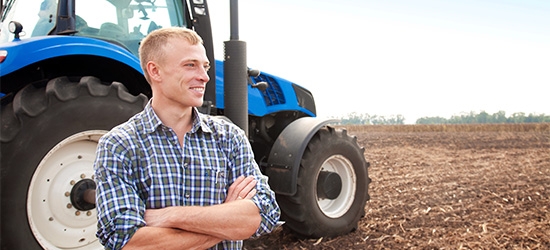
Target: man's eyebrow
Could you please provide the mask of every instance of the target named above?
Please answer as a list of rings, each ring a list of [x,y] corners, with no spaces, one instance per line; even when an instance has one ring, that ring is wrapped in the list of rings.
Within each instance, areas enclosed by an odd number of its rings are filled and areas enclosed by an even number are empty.
[[[202,61],[198,59],[183,59],[182,62],[183,63],[191,62],[199,64],[205,64],[210,65],[210,62],[208,61]]]

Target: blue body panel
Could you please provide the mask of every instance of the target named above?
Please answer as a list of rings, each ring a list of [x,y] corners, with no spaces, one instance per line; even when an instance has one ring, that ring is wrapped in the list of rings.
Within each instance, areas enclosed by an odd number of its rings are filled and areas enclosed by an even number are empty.
[[[0,76],[6,75],[10,73],[33,63],[52,58],[71,55],[92,55],[109,58],[128,65],[142,73],[138,58],[127,50],[121,47],[102,40],[90,38],[73,36],[45,36],[41,37],[32,38],[0,44],[0,50],[6,50],[8,53],[6,60],[0,64]]]
[[[263,93],[258,88],[254,88],[250,85],[248,85],[248,114],[261,117],[265,115],[282,111],[299,111],[313,117],[317,115],[311,111],[298,105],[297,97],[291,82],[282,78],[262,72],[260,77],[250,79],[255,83],[261,79],[269,79],[268,83],[269,85],[268,89]],[[216,106],[223,109],[224,105],[224,76],[223,71],[224,69],[222,61],[216,60]]]
[[[48,59],[57,57],[73,55],[91,55],[108,58],[127,65],[139,72],[143,74],[138,58],[127,50],[119,46],[102,40],[90,38],[74,36],[45,36],[43,37],[37,37],[0,44],[0,50],[7,50],[7,56],[5,61],[0,64],[0,77],[6,75],[31,64]],[[248,114],[259,117],[282,111],[297,111],[302,112],[310,116],[315,116],[314,112],[300,106],[292,83],[283,79],[263,72],[259,78],[251,78],[252,82],[260,81],[260,79],[268,79],[269,86],[267,91],[261,91],[248,85]],[[223,62],[216,59],[216,108],[220,109],[224,109],[224,89]],[[0,97],[4,96],[4,93],[0,93]]]

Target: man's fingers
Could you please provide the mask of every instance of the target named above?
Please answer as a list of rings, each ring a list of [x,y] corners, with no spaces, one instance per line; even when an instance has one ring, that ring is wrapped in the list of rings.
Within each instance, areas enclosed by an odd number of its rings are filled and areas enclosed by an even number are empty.
[[[244,199],[251,199],[256,195],[257,191],[256,189],[253,189],[244,196],[239,195],[237,199],[239,200]]]
[[[238,185],[246,178],[243,176],[239,176],[231,186],[229,187],[226,199],[226,201],[236,200],[237,199],[240,192],[240,190],[238,190]]]
[[[241,199],[249,199],[253,197],[256,193],[255,187],[256,187],[257,182],[252,175],[245,178],[244,176],[239,176],[231,186],[229,187],[226,202]]]
[[[258,190],[254,189],[252,190],[245,196],[247,199],[251,199],[252,198],[256,195],[257,191]]]
[[[256,191],[255,189],[257,182],[256,180],[252,179],[252,181],[251,181],[243,188],[239,194],[239,197],[245,197],[250,198],[253,197],[254,196]],[[252,191],[254,192],[251,197],[249,197],[249,195]]]

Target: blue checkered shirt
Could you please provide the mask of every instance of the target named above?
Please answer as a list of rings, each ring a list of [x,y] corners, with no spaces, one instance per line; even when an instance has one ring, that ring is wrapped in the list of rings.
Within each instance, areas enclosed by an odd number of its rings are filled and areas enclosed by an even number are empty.
[[[145,226],[144,215],[146,209],[164,208],[170,206],[206,206],[224,203],[229,186],[241,175],[247,176],[254,175],[258,181],[256,195],[252,199],[259,209],[262,219],[260,226],[256,231],[255,236],[271,232],[279,219],[280,211],[275,199],[274,193],[267,184],[267,177],[261,173],[255,160],[250,145],[244,132],[233,124],[201,114],[193,109],[194,118],[192,129],[184,137],[183,148],[179,143],[176,133],[170,128],[165,126],[155,114],[149,102],[143,111],[137,114],[125,123],[114,128],[100,139],[97,150],[96,160],[94,164],[95,177],[97,185],[98,239],[108,249],[120,249],[126,244],[139,227]],[[242,249],[242,241],[222,241],[211,249]]]

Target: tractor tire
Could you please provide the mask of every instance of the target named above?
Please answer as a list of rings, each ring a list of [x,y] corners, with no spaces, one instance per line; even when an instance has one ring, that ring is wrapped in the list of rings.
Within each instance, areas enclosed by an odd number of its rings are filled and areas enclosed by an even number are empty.
[[[67,77],[59,77],[49,81],[46,86],[27,85],[14,96],[11,102],[1,104],[1,149],[0,153],[1,180],[0,184],[1,198],[0,212],[1,220],[1,249],[103,249],[95,235],[97,224],[95,202],[91,203],[82,200],[83,190],[92,190],[96,188],[93,179],[93,165],[97,143],[100,137],[113,127],[128,120],[131,116],[141,111],[148,101],[145,95],[132,96],[121,83],[106,84],[94,77],[82,77],[79,81],[73,82]]]
[[[359,147],[355,137],[348,136],[346,130],[336,130],[331,127],[326,127],[319,130],[309,142],[302,158],[298,175],[296,195],[291,196],[279,195],[277,199],[282,211],[282,218],[285,222],[284,226],[300,237],[309,238],[331,237],[346,234],[356,229],[359,221],[365,214],[365,202],[369,199],[368,186],[371,180],[368,175],[368,163],[364,157],[364,149]]]

